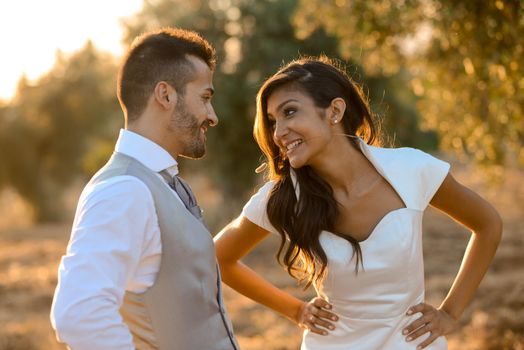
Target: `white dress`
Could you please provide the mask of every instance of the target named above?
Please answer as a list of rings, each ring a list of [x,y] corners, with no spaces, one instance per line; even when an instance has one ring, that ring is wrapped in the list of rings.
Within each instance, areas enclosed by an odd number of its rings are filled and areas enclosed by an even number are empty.
[[[355,259],[352,246],[348,241],[325,230],[320,234],[320,243],[326,254],[328,262],[328,273],[318,293],[328,299],[339,319],[334,330],[324,337],[305,330],[301,350],[396,350],[413,349],[425,339],[427,335],[407,343],[401,329],[420,316],[420,312],[408,317],[405,313],[409,307],[424,301],[424,274],[422,244],[422,222],[423,212],[449,171],[449,164],[421,151],[410,148],[387,149],[370,146],[359,138],[361,151],[399,195],[406,207],[391,211],[384,216],[375,227],[368,238],[360,243],[362,251],[364,269],[355,274]],[[243,215],[259,226],[271,232],[278,233],[269,222],[266,212],[266,202],[274,182],[268,182],[256,193],[244,207]],[[440,336],[426,349],[437,350],[447,349],[447,340]]]

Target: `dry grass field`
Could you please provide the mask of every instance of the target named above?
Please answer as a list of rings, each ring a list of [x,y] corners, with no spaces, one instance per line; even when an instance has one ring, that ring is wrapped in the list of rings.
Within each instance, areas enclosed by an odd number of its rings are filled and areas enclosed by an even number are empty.
[[[495,260],[474,301],[463,317],[461,329],[449,338],[451,350],[524,350],[524,231],[521,226],[524,218],[524,172],[515,170],[508,171],[502,184],[497,187],[489,187],[476,170],[465,167],[455,174],[459,179],[491,200],[502,214],[504,221],[504,236]],[[3,228],[0,232],[0,350],[57,350],[66,348],[57,343],[48,320],[49,310],[56,281],[56,272],[60,257],[65,250],[69,234],[70,223],[56,225],[32,227],[23,221],[9,226],[9,218],[25,208],[10,206],[3,202]],[[432,210],[426,212],[424,240],[427,296],[428,301],[436,304],[443,298],[458,268],[468,237],[468,232],[443,215]],[[298,349],[301,336],[300,330],[287,320],[226,288],[225,295],[227,306],[234,323],[236,332],[243,350],[273,350]],[[274,283],[305,299],[313,296],[311,291],[303,292],[275,262],[274,255],[276,240],[270,239],[248,256],[245,262],[266,276]]]

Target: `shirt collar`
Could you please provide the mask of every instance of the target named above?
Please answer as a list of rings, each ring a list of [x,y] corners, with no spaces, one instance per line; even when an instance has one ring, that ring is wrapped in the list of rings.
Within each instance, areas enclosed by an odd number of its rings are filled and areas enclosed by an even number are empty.
[[[178,163],[164,148],[147,138],[136,133],[125,129],[121,129],[115,147],[115,151],[131,157],[137,160],[150,169],[155,172],[167,170],[171,176],[178,174]]]

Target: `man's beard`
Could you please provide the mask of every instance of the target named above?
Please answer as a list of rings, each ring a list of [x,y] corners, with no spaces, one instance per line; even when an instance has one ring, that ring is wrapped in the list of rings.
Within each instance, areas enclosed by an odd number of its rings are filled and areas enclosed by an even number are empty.
[[[201,124],[199,124],[196,116],[187,110],[183,99],[180,99],[174,112],[171,119],[170,129],[175,130],[180,137],[179,141],[182,146],[182,150],[179,155],[184,157],[196,159],[202,158],[205,154],[206,150],[205,138],[201,137],[201,126],[209,127],[209,121],[205,121]]]

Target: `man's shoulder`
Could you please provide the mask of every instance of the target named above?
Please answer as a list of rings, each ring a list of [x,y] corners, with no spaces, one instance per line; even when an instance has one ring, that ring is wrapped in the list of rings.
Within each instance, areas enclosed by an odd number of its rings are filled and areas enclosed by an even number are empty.
[[[93,183],[98,181],[102,181],[111,177],[125,175],[127,175],[132,164],[137,161],[130,157],[120,153],[114,152],[108,160],[91,178],[90,183]]]
[[[121,174],[97,181],[90,181],[84,188],[81,194],[79,202],[86,203],[84,204],[103,201],[112,201],[116,203],[120,201],[128,199],[135,200],[142,200],[146,202],[152,197],[151,192],[145,183],[139,178],[135,176],[127,174]]]

